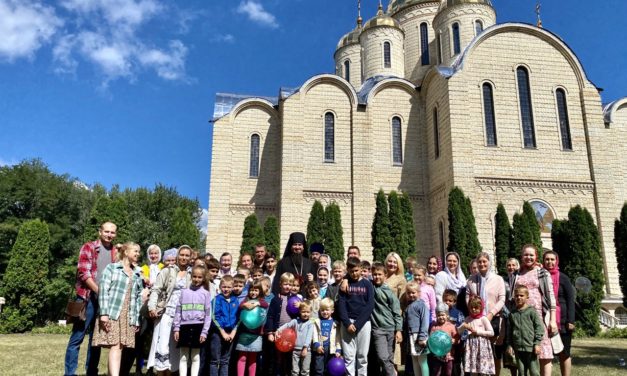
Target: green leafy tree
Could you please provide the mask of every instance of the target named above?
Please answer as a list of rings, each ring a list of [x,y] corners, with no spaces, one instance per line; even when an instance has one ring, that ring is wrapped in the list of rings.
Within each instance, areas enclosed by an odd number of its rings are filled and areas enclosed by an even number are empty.
[[[186,208],[180,207],[175,209],[172,221],[172,233],[170,239],[170,243],[167,247],[177,247],[184,244],[188,245],[195,249],[198,249],[200,245],[200,232],[194,221],[191,212]]]
[[[498,273],[502,275],[507,275],[506,263],[511,254],[512,236],[512,229],[505,209],[502,203],[498,203],[497,210],[495,217],[495,246],[496,264]]]
[[[407,192],[403,192],[403,193],[400,197],[400,201],[403,218],[403,223],[406,230],[405,231],[407,238],[407,249],[400,255],[404,261],[409,255],[416,255],[416,235],[413,214],[413,206],[411,202],[410,198]]]
[[[478,240],[478,235],[475,224],[474,216],[470,199],[466,197],[460,188],[455,187],[449,192],[448,211],[449,233],[449,242],[447,248],[448,252],[455,252],[459,253],[463,270],[467,270],[472,259],[482,250]]]
[[[344,260],[344,254],[343,231],[341,220],[341,213],[340,208],[334,201],[326,207],[324,214],[325,222],[324,230],[325,229],[324,237],[325,241],[324,244],[326,253],[334,260]]]
[[[244,228],[242,236],[242,243],[240,249],[241,254],[248,253],[246,254],[251,254],[254,252],[254,248],[256,244],[263,243],[265,239],[264,238],[263,230],[260,225],[257,218],[256,214],[253,213],[246,217],[244,223]]]
[[[269,216],[265,221],[263,230],[265,241],[267,251],[274,255],[278,259],[280,256],[280,234],[278,222],[277,218],[274,216]]]
[[[621,211],[620,218],[615,221],[614,232],[614,240],[616,252],[617,265],[619,274],[619,282],[623,298],[623,305],[627,307],[627,203],[625,203]]]
[[[578,292],[576,300],[577,304],[576,316],[577,324],[587,335],[594,336],[600,331],[598,319],[604,294],[603,288],[605,281],[603,270],[603,262],[601,251],[600,235],[592,217],[586,209],[578,205],[571,208],[568,214],[568,220],[558,221],[557,226],[553,225],[552,232],[554,236],[553,248],[560,256],[560,270],[574,280],[579,277],[587,277],[591,282],[592,288],[590,293]]]
[[[535,245],[537,248],[539,253],[539,257],[541,257],[542,250],[541,231],[540,225],[536,216],[534,209],[528,201],[523,202],[523,214],[525,218],[528,222],[529,229],[531,237],[530,238],[530,243]]]
[[[319,243],[324,244],[325,240],[325,234],[324,230],[325,222],[325,210],[320,201],[315,200],[311,210],[309,219],[307,227],[307,235],[306,233],[307,244]]]
[[[388,253],[391,252],[392,239],[390,233],[390,220],[388,210],[388,203],[384,192],[381,188],[376,195],[376,206],[371,233],[371,244],[373,248],[373,253],[374,261],[378,261],[383,262]]]
[[[396,191],[391,191],[388,196],[390,227],[390,236],[392,241],[391,243],[390,250],[399,253],[403,257],[409,247],[407,230],[404,221],[404,216],[399,196]]]
[[[131,235],[129,229],[129,218],[126,203],[124,199],[119,193],[114,191],[110,194],[104,192],[97,197],[90,214],[87,228],[83,237],[83,241],[87,241],[92,240],[98,237],[98,232],[101,224],[105,222],[111,222],[117,225],[117,232],[116,241],[121,243],[131,239]]]
[[[0,332],[22,332],[32,329],[36,323],[41,322],[39,313],[44,304],[44,288],[47,284],[48,278],[48,266],[50,235],[47,224],[39,220],[32,220],[22,223],[16,241],[11,252],[11,257],[0,287],[0,296],[5,296],[6,304],[0,317]]]

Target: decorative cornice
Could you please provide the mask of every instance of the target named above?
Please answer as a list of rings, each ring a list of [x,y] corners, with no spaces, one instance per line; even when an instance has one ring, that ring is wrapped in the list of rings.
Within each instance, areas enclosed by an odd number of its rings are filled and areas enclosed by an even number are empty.
[[[497,178],[489,177],[475,177],[475,184],[483,191],[492,191],[534,193],[554,194],[579,195],[589,195],[593,194],[594,188],[594,182],[579,182],[557,181],[534,180],[520,179]]]
[[[410,201],[415,202],[424,201],[425,197],[425,195],[423,194],[416,194],[408,193],[408,195],[410,199]],[[397,192],[399,195],[399,196],[403,194],[403,193],[404,192],[401,191]],[[376,199],[376,197],[378,193],[376,192],[372,194]],[[384,193],[387,198],[389,195],[389,193]]]
[[[446,188],[445,184],[441,184],[435,188],[430,192],[429,193],[429,197],[430,201],[437,202],[443,200],[447,198],[447,193],[445,188]]]
[[[350,204],[354,195],[350,192],[324,191],[303,190],[303,197],[306,202],[310,202],[318,200],[326,204],[333,202],[341,201],[345,204]]]
[[[268,205],[246,204],[229,204],[229,210],[231,214],[242,213],[253,213],[257,211],[265,211],[274,212],[278,209],[274,206]]]

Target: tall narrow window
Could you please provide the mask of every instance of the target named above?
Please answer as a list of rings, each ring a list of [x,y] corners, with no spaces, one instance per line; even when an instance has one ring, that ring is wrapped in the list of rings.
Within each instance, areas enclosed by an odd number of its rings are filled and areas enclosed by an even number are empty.
[[[325,162],[334,162],[334,115],[330,111],[325,114],[324,137],[324,153],[325,157],[324,158]]]
[[[429,65],[430,61],[429,51],[428,28],[428,27],[427,23],[422,23],[420,26],[421,49],[422,54],[421,57],[421,64],[424,65]]]
[[[440,154],[440,137],[439,130],[438,117],[438,113],[437,109],[434,109],[433,114],[433,123],[434,145],[434,155],[436,159],[439,158]]]
[[[453,44],[453,54],[456,55],[460,53],[461,52],[460,31],[459,24],[455,22],[452,26]]]
[[[441,64],[442,62],[442,40],[441,35],[439,32],[437,39],[437,54],[438,64]]]
[[[393,163],[397,165],[401,165],[403,161],[402,146],[402,134],[401,119],[398,117],[392,117],[392,141]]]
[[[557,106],[559,118],[560,131],[561,135],[562,147],[565,150],[572,150],[572,143],[571,139],[566,97],[565,91],[562,89],[557,89],[556,94]]]
[[[350,61],[348,60],[347,59],[344,63],[344,78],[348,81],[350,82]]]
[[[475,31],[476,35],[479,35],[483,30],[483,24],[481,20],[476,20],[475,23]]]
[[[483,87],[483,96],[484,114],[485,124],[486,138],[486,142],[488,146],[497,146],[497,141],[494,106],[493,95],[493,90],[491,85],[487,83],[484,83],[482,89]]]
[[[384,67],[387,68],[391,68],[391,46],[390,42],[384,42],[384,46],[383,44],[384,50]]]
[[[259,177],[259,170],[260,148],[260,137],[258,134],[254,134],[251,136],[250,151],[250,158],[249,173],[249,177],[254,178]]]
[[[445,237],[444,224],[442,220],[439,221],[438,230],[439,249],[442,259],[444,259],[445,251]]]
[[[523,139],[525,148],[536,148],[536,143],[531,98],[529,79],[529,77],[527,69],[523,67],[517,67],[517,76],[519,95],[521,117],[522,123]]]

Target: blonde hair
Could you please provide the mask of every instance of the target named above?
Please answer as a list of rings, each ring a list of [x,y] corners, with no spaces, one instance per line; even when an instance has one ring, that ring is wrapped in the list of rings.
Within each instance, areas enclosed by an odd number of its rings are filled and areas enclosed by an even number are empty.
[[[397,275],[401,275],[404,276],[405,269],[404,266],[402,259],[399,254],[395,252],[390,252],[385,259],[385,263],[387,266],[387,261],[391,258],[395,259],[397,263],[397,269],[396,273],[393,274]]]
[[[412,281],[408,282],[405,289],[407,290],[405,291],[414,291],[419,292],[421,291],[420,284],[416,281]]]
[[[331,270],[335,269],[339,269],[346,270],[346,266],[344,262],[340,260],[338,260],[333,262]]]
[[[280,283],[288,283],[292,284],[295,279],[294,275],[292,273],[286,272],[287,273],[283,273],[280,278]]]
[[[326,297],[327,298],[323,298],[320,302],[320,310],[327,309],[334,309],[334,303],[333,299]]]
[[[304,309],[309,309],[311,312],[311,304],[307,301],[302,301],[298,303],[298,307],[299,311],[302,311]]]
[[[122,261],[126,255],[126,252],[130,249],[134,248],[138,250],[139,251],[140,250],[140,246],[133,242],[129,241],[122,244],[116,244],[115,247],[117,250],[117,257],[118,261]]]

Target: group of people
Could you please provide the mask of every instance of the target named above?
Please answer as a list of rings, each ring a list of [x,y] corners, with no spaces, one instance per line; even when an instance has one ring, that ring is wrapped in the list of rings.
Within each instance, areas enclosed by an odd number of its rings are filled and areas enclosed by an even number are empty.
[[[242,254],[234,268],[232,256],[226,252],[215,258],[209,253],[202,255],[186,245],[163,252],[156,244],[148,247],[146,263],[140,267],[140,247],[134,243],[115,244],[117,225],[107,221],[100,226],[98,240],[84,244],[80,251],[76,284],[76,299],[85,303],[86,319],[74,324],[66,352],[65,375],[75,375],[78,367],[78,352],[85,335],[88,339],[86,375],[97,375],[101,347],[109,348],[108,373],[115,376],[129,374],[134,362],[138,375],[145,365],[149,372],[159,375],[272,375],[336,375],[339,371],[331,366],[331,360],[341,359],[347,375],[383,374],[390,376],[398,375],[398,366],[405,363],[405,375],[500,374],[505,367],[513,374],[550,376],[553,356],[559,356],[562,375],[570,375],[570,345],[574,322],[574,291],[567,277],[559,271],[557,253],[550,251],[544,252],[542,265],[534,245],[523,246],[520,261],[511,258],[507,263],[508,274],[504,279],[493,271],[489,253],[481,252],[472,262],[468,278],[464,275],[458,253],[450,252],[441,260],[433,255],[424,266],[411,257],[404,261],[395,251],[388,254],[384,262],[363,261],[358,246],[349,246],[347,260],[332,260],[319,242],[307,246],[304,233],[291,233],[282,258],[278,260],[259,243],[252,255]],[[442,330],[450,336],[452,349],[442,357],[430,354],[427,346],[430,333]],[[276,351],[283,348],[291,341],[290,351]],[[285,334],[292,330],[296,335],[294,339]]]

